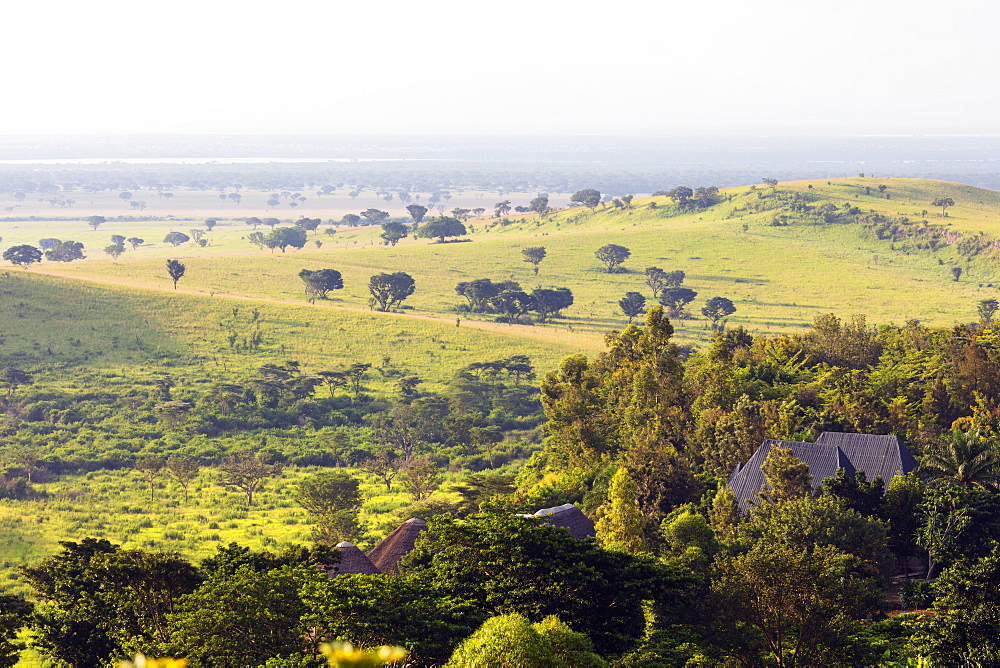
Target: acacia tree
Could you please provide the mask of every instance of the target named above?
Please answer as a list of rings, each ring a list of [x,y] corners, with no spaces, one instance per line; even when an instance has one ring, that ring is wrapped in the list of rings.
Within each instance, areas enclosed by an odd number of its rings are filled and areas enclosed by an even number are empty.
[[[601,195],[600,191],[593,189],[583,189],[573,194],[570,199],[571,202],[580,204],[589,208],[593,211],[601,202]]]
[[[396,307],[415,291],[415,281],[410,275],[403,272],[395,272],[390,274],[383,273],[372,276],[369,282],[369,290],[372,296],[373,303],[378,305],[378,310],[384,312]]]
[[[390,221],[382,224],[382,232],[380,236],[383,240],[384,245],[395,246],[399,240],[408,236],[409,230],[406,224],[399,222],[394,222]]]
[[[697,297],[697,292],[689,288],[677,287],[664,289],[661,293],[659,302],[667,308],[669,317],[676,318],[681,318],[684,314],[684,308]]]
[[[244,492],[248,508],[253,505],[253,498],[255,493],[261,486],[266,478],[276,475],[280,472],[281,468],[280,464],[268,464],[269,458],[265,453],[255,454],[244,452],[225,458],[219,467],[222,474],[220,484],[227,486],[235,486]]]
[[[32,245],[21,245],[13,246],[5,250],[2,256],[4,260],[8,261],[17,266],[24,268],[34,263],[40,262],[42,258],[42,251]]]
[[[1000,309],[1000,303],[995,299],[987,299],[979,302],[977,310],[982,322],[991,323],[998,309]]]
[[[176,231],[170,231],[164,238],[164,243],[169,243],[175,247],[187,242],[190,241],[190,237],[185,233]]]
[[[549,198],[543,195],[539,195],[531,200],[528,206],[529,210],[533,211],[539,214],[544,215],[549,212]]]
[[[306,287],[306,293],[310,295],[310,300],[321,299],[327,299],[328,290],[343,289],[343,280],[340,272],[332,269],[310,270],[304,269],[299,272],[298,276],[302,279]]]
[[[440,470],[428,456],[422,455],[403,462],[400,467],[401,478],[403,485],[410,494],[415,502],[423,499],[430,495],[436,488],[440,475]]]
[[[943,217],[947,216],[946,209],[954,205],[955,203],[953,198],[947,197],[942,197],[934,200],[931,204],[936,207],[941,207],[941,216]]]
[[[606,265],[608,273],[620,273],[622,270],[621,265],[631,254],[630,250],[626,247],[614,244],[607,244],[596,251],[595,256]]]
[[[467,234],[467,230],[462,222],[452,217],[439,216],[428,222],[419,229],[418,236],[425,238],[438,238],[438,243],[444,243],[445,237],[449,237],[462,236]]]
[[[507,215],[511,210],[511,202],[508,200],[504,200],[506,201],[496,202],[494,209],[494,217],[500,218]]]
[[[200,466],[197,460],[187,456],[179,455],[173,455],[166,460],[166,472],[182,487],[185,503],[187,503],[190,483],[196,478],[200,470]]]
[[[645,298],[641,293],[635,292],[627,292],[624,298],[618,301],[618,303],[622,311],[628,318],[629,325],[631,324],[634,318],[638,315],[642,313],[646,302]]]
[[[265,238],[265,243],[270,249],[279,248],[283,254],[286,252],[286,248],[290,246],[297,249],[303,248],[307,241],[307,234],[304,229],[293,227],[278,227],[270,231]]]
[[[736,312],[737,310],[732,301],[724,297],[712,297],[700,311],[704,316],[712,321],[712,329],[715,330],[719,328],[719,320],[723,319]]]
[[[87,218],[88,225],[92,227],[96,231],[98,227],[106,222],[106,218],[104,216],[94,215]]]
[[[529,247],[521,250],[524,257],[524,261],[532,264],[533,266],[534,274],[537,275],[539,271],[539,264],[546,256],[546,247]]]
[[[405,208],[415,223],[419,224],[427,213],[428,209],[422,205],[416,204],[410,204]]]
[[[184,276],[186,270],[186,266],[178,260],[171,259],[166,261],[166,266],[169,277],[172,279],[174,289],[176,290],[179,279]]]
[[[145,457],[135,461],[134,467],[143,477],[147,482],[149,486],[150,496],[150,502],[152,503],[154,499],[155,481],[165,466],[165,462],[163,458],[159,457]]]

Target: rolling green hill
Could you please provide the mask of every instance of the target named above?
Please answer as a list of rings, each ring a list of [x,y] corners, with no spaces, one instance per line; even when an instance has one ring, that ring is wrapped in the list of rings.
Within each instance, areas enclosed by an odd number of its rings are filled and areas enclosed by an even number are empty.
[[[195,294],[300,302],[306,298],[297,274],[302,269],[334,268],[344,273],[345,287],[315,309],[331,306],[367,310],[367,280],[373,273],[404,270],[414,276],[418,289],[406,303],[415,313],[453,318],[464,299],[454,292],[456,283],[481,278],[518,281],[523,288],[562,286],[572,289],[576,301],[556,323],[531,329],[561,330],[560,337],[592,350],[606,330],[625,324],[617,303],[628,290],[651,295],[642,271],[651,266],[687,272],[686,285],[699,293],[689,310],[696,319],[676,321],[680,340],[705,342],[710,332],[697,311],[713,295],[731,298],[739,310],[729,321],[760,333],[787,331],[808,325],[817,314],[832,312],[844,317],[863,312],[872,322],[919,320],[936,325],[974,317],[976,302],[996,294],[989,284],[1000,284],[991,235],[1000,234],[1000,194],[959,184],[905,179],[851,178],[828,182],[793,182],[722,190],[711,207],[684,210],[666,196],[634,200],[629,208],[569,209],[542,218],[534,214],[504,219],[470,219],[471,243],[437,243],[410,237],[393,247],[380,245],[379,228],[341,228],[332,236],[314,233],[305,249],[287,253],[260,251],[244,239],[251,229],[236,220],[220,222],[206,248],[149,243],[113,262],[95,248],[86,261],[64,264],[44,263],[27,271],[162,290],[171,286],[162,264],[165,257],[179,257],[189,268],[179,288]],[[133,234],[159,240],[174,223],[142,223],[150,229],[134,231],[124,223],[107,224],[98,232],[83,230],[75,238],[100,249],[112,233]],[[608,242],[631,249],[624,273],[608,274],[593,253]],[[518,251],[529,246],[546,246],[547,255],[536,278]],[[930,203],[942,196],[955,200],[946,217]],[[963,240],[979,239],[973,254],[961,254]],[[44,223],[32,223],[32,236],[48,236]],[[3,243],[30,240],[20,229]],[[961,266],[963,274],[956,282],[950,269]],[[936,251],[924,243],[936,235]],[[824,220],[822,210],[836,207]]]

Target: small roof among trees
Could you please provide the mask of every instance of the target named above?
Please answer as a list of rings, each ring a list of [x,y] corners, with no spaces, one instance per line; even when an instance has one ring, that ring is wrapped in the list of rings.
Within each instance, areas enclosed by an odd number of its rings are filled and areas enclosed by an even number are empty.
[[[348,574],[378,574],[382,572],[368,559],[363,552],[352,543],[344,541],[337,544],[336,547],[341,553],[341,563],[330,565],[327,569],[328,576],[334,576]]]
[[[814,491],[818,489],[824,479],[836,476],[838,468],[844,468],[847,475],[853,477],[857,470],[863,470],[869,481],[880,475],[887,489],[895,475],[908,473],[917,467],[917,463],[898,436],[825,432],[813,443],[767,439],[745,464],[738,465],[727,483],[735,496],[741,511],[745,512],[756,503],[764,481],[764,476],[761,466],[775,446],[789,448],[797,458],[808,465]]]
[[[574,504],[568,503],[560,506],[538,510],[528,517],[543,517],[552,525],[566,528],[574,538],[581,539],[597,536],[594,523]]]
[[[427,524],[423,519],[411,518],[400,525],[369,552],[367,556],[370,561],[381,573],[398,573],[398,563],[402,557],[411,551],[420,533],[426,530]]]

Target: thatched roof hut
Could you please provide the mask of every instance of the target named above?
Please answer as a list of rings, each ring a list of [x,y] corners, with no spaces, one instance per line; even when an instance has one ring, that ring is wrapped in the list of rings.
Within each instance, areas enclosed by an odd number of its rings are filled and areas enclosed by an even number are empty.
[[[336,545],[341,554],[341,562],[327,567],[327,575],[332,576],[348,574],[379,574],[381,572],[366,556],[362,551],[353,544],[344,540]]]
[[[594,523],[574,504],[568,503],[560,506],[538,510],[529,517],[543,517],[552,525],[566,528],[574,538],[581,539],[597,536]]]
[[[403,523],[372,549],[368,553],[368,558],[382,573],[398,573],[398,563],[401,558],[412,550],[415,542],[419,536],[427,527],[426,521],[418,518],[411,518]]]

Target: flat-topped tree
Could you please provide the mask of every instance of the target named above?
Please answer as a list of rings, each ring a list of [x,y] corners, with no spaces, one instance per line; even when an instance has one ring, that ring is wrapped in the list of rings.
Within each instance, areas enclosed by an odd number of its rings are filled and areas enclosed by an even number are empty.
[[[630,250],[626,247],[614,244],[607,244],[596,251],[595,256],[606,265],[608,273],[619,273],[623,271],[621,265],[631,254]]]
[[[439,243],[443,243],[446,237],[453,237],[467,235],[467,230],[463,223],[455,218],[440,216],[428,222],[419,229],[418,234],[421,238],[437,238]]]
[[[10,262],[15,265],[24,268],[31,264],[40,262],[42,258],[42,251],[32,245],[21,245],[13,246],[5,250],[2,257],[6,261]]]
[[[953,198],[949,197],[936,198],[932,203],[932,206],[941,207],[941,217],[947,217],[946,209],[949,207],[954,206],[955,203]]]
[[[187,242],[190,241],[190,237],[185,233],[177,231],[170,231],[164,238],[164,243],[169,243],[175,247]]]
[[[570,199],[571,202],[580,204],[589,208],[593,211],[601,202],[601,195],[600,191],[593,189],[583,189],[573,194]]]
[[[399,305],[404,299],[412,294],[415,288],[415,282],[412,277],[404,272],[396,272],[389,274],[384,273],[371,276],[369,283],[369,290],[372,296],[373,303],[378,305],[378,311],[387,311]]]
[[[691,302],[696,298],[698,293],[692,289],[680,287],[666,288],[661,294],[659,302],[668,309],[668,316],[674,318],[678,318],[683,315],[685,306]]]
[[[327,294],[329,290],[342,289],[343,285],[342,275],[339,271],[331,269],[311,270],[303,269],[298,274],[305,284],[307,294],[309,294],[311,299],[327,299]]]
[[[88,225],[89,225],[96,231],[98,227],[106,222],[106,217],[98,215],[94,215],[87,218]]]
[[[371,224],[380,224],[384,221],[389,218],[389,213],[387,212],[372,208],[370,208],[360,213],[360,217],[366,219]]]
[[[405,208],[415,223],[420,223],[429,210],[425,207],[418,204],[410,204]]]

